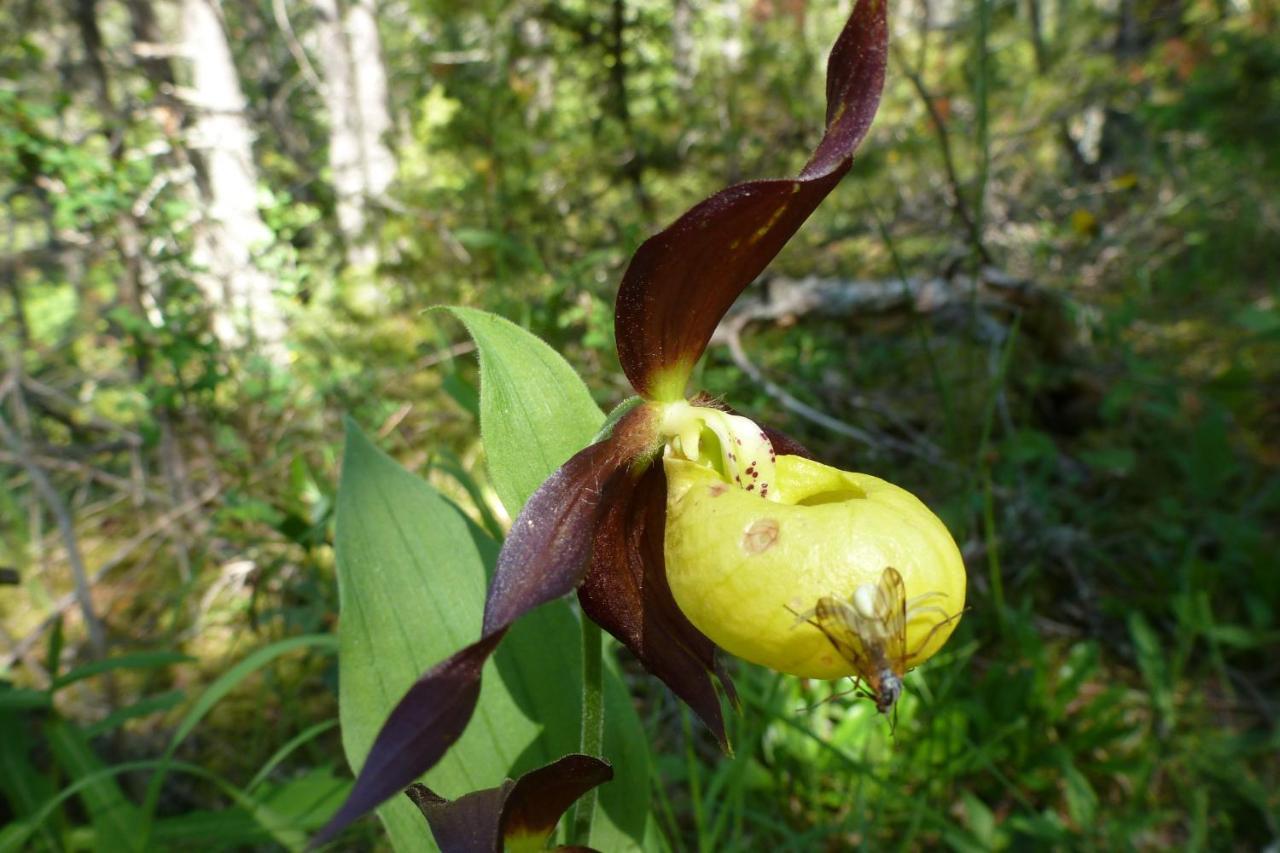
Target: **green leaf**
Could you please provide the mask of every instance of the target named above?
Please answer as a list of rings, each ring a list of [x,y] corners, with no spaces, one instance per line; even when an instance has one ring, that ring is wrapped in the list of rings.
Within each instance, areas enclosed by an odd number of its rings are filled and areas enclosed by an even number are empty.
[[[56,691],[77,681],[110,671],[121,669],[133,669],[156,668],[195,660],[190,656],[170,650],[159,650],[133,653],[89,663],[75,669],[56,679],[50,690]]]
[[[1068,814],[1077,826],[1089,826],[1094,822],[1099,804],[1098,797],[1086,777],[1069,761],[1065,761],[1062,768],[1066,801]]]
[[[439,494],[376,449],[353,424],[349,424],[338,498],[336,539],[340,603],[340,715],[344,748],[353,767],[361,766],[377,732],[390,710],[423,671],[479,636],[486,582],[484,556],[480,549],[496,550],[470,527],[462,514]],[[521,755],[540,738],[540,723],[518,706],[490,661],[486,669],[480,701],[468,731],[426,778],[428,786],[447,798],[501,783]],[[397,850],[429,850],[434,848],[420,813],[407,799],[394,799],[378,810]],[[560,708],[546,718],[550,727],[574,722]]]
[[[246,792],[250,793],[269,778],[274,769],[295,751],[330,729],[338,725],[339,721],[335,718],[314,724],[301,732],[281,747],[265,762],[252,779],[245,787]]]
[[[26,718],[0,708],[0,792],[13,820],[34,815],[42,803],[52,797],[56,790],[51,780],[32,763],[31,754],[39,739],[31,737]],[[55,834],[48,826],[42,826],[44,834],[44,849],[56,849]],[[0,850],[2,850],[4,833],[0,831]]]
[[[129,762],[94,769],[82,764],[78,775],[63,789],[46,800],[29,818],[12,822],[0,831],[0,853],[27,849],[25,842],[35,832],[69,799],[84,792],[91,792],[107,781],[118,790],[113,780],[117,776],[144,770],[162,773],[178,772],[209,783],[228,797],[245,813],[250,815],[264,833],[289,850],[301,850],[307,838],[304,831],[270,809],[265,803],[252,798],[220,776],[201,767],[178,761],[166,756],[160,759]],[[131,843],[119,848],[95,843],[92,849],[151,849],[150,841],[158,835],[158,827],[167,821],[153,821],[145,830],[140,818],[130,837]],[[100,795],[85,793],[84,799]],[[133,815],[140,814],[133,808]]]
[[[185,697],[185,691],[179,688],[144,697],[109,714],[95,723],[83,727],[86,737],[93,738],[109,732],[130,720],[168,710],[180,704]]]
[[[550,347],[535,336],[501,317],[474,309],[453,307],[447,309],[465,325],[478,347],[481,375],[480,418],[490,477],[503,504],[513,519],[539,485],[571,456],[591,442],[605,418],[576,372]]]
[[[109,776],[102,776],[81,790],[79,796],[87,811],[94,828],[95,842],[99,849],[125,851],[142,849],[139,831],[142,824],[141,816],[136,806],[129,802],[115,779]],[[52,720],[46,727],[46,737],[56,760],[68,779],[77,780],[84,779],[104,769],[104,765],[90,747],[83,733],[70,724],[60,720]]]
[[[276,785],[265,786],[266,790],[252,798],[281,819],[283,825],[313,831],[322,826],[341,804],[351,787],[351,779],[336,775],[332,766],[309,769],[302,775]]]
[[[51,695],[45,691],[26,688],[14,688],[0,683],[0,711],[23,711],[47,709],[51,707]]]
[[[229,669],[205,689],[180,722],[158,764],[160,768],[149,781],[143,812],[153,820],[160,792],[171,765],[176,767],[173,757],[182,742],[217,703],[248,677],[280,656],[300,648],[314,648],[331,651],[336,649],[337,640],[330,635],[315,634],[290,637],[255,650]],[[255,814],[266,827],[272,821],[264,810],[263,814]],[[148,823],[144,837],[148,837],[152,824]]]

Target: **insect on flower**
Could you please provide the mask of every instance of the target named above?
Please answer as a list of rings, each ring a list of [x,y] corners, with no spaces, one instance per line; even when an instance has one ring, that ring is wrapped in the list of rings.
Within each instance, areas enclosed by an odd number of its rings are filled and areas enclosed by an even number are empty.
[[[859,585],[847,601],[834,596],[821,596],[814,609],[798,616],[822,632],[837,651],[856,671],[855,684],[866,684],[866,695],[873,700],[879,713],[887,714],[902,694],[904,677],[912,662],[940,628],[958,617],[959,613],[949,616],[939,605],[923,604],[925,600],[945,595],[939,591],[927,592],[908,601],[903,579],[898,570],[891,566],[884,569],[878,583]],[[907,619],[927,612],[942,614],[942,620],[933,625],[923,640],[910,652],[907,648]]]

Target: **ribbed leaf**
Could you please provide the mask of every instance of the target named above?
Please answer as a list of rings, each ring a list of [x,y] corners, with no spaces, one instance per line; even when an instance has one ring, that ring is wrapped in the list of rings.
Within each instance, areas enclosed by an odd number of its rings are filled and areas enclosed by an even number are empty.
[[[549,475],[579,450],[589,444],[605,419],[578,375],[559,354],[534,335],[499,316],[470,308],[452,307],[447,309],[464,324],[477,344],[481,372],[480,421],[490,478],[509,515],[514,518],[528,499]]]
[[[577,731],[571,703],[556,703],[557,694],[515,695],[486,656],[496,641],[449,665],[451,653],[469,647],[479,637],[486,579],[486,559],[491,562],[497,547],[442,496],[373,447],[355,426],[349,425],[338,503],[337,542],[340,594],[340,710],[344,747],[353,766],[361,768],[388,716],[424,672],[443,665],[457,691],[479,690],[475,714],[483,724],[459,739],[459,733],[471,715],[464,703],[451,706],[452,713],[436,717],[438,729],[425,725],[431,717],[410,717],[414,732],[392,728],[390,741],[411,736],[420,749],[417,755],[403,755],[410,778],[395,783],[393,794],[440,759],[427,778],[432,786],[452,796],[497,784],[508,775],[527,751],[536,755],[534,762],[551,759],[542,732],[565,728],[557,740],[572,741]],[[433,847],[413,806],[398,796],[378,810],[398,850],[429,850]],[[511,666],[516,681],[538,683],[556,678],[560,673],[554,655],[520,659]],[[374,805],[367,782],[352,793],[361,809],[345,809],[334,828]],[[555,650],[566,657],[579,654],[575,646]],[[430,700],[433,691],[419,689],[416,698]],[[487,677],[480,689],[480,666]]]

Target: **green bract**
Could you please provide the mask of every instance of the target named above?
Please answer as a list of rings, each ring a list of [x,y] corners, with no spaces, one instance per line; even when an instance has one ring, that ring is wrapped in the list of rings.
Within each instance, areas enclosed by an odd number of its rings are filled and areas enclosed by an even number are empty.
[[[822,633],[796,615],[812,609],[821,596],[850,597],[859,586],[876,583],[887,566],[895,567],[903,578],[908,599],[939,592],[929,600],[948,614],[959,614],[965,603],[966,572],[960,552],[945,526],[923,503],[902,488],[870,475],[847,472],[797,456],[779,455],[768,500],[735,485],[713,465],[668,454],[665,463],[668,487],[665,551],[667,577],[676,602],[691,622],[721,648],[743,659],[798,676],[831,679],[856,674]],[[935,610],[924,610],[907,616],[907,666],[917,666],[940,649],[959,620],[954,618],[935,630],[941,619]]]

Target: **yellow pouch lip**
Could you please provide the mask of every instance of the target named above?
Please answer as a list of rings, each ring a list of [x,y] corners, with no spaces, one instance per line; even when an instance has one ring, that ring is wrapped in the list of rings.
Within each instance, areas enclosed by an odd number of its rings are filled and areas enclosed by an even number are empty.
[[[669,456],[664,461],[669,486],[665,542],[667,577],[677,604],[694,625],[721,648],[746,660],[799,676],[832,679],[854,674],[852,669],[821,632],[795,615],[812,609],[820,596],[848,598],[859,585],[877,582],[885,567],[892,564],[902,575],[909,599],[928,593],[942,593],[929,599],[950,615],[963,610],[966,578],[963,561],[952,537],[938,517],[908,491],[871,475],[844,471],[802,457],[778,456],[774,500],[765,500],[732,485],[711,467]],[[908,615],[907,649],[915,652],[908,665],[922,663],[943,645],[959,619],[932,630],[944,616],[933,610]]]

